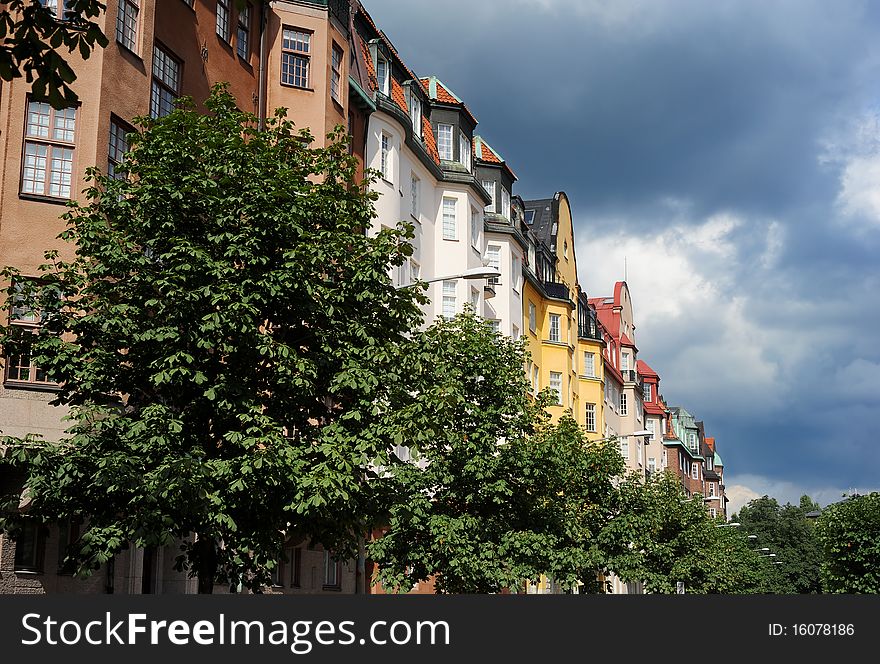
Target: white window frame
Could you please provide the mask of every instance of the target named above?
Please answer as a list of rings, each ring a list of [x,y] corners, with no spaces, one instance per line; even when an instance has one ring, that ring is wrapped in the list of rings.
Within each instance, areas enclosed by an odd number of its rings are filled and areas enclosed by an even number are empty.
[[[459,161],[469,172],[471,169],[471,160],[472,146],[470,141],[464,133],[460,131],[459,136]]]
[[[556,391],[557,395],[557,405],[562,405],[562,392],[563,388],[562,381],[562,372],[551,371],[550,374],[549,384],[550,388]]]
[[[391,136],[383,132],[382,131],[380,139],[380,171],[383,179],[389,182],[392,182],[391,169],[391,155],[392,151],[391,144]]]
[[[496,212],[495,195],[495,182],[491,180],[482,180],[481,184],[490,196],[491,202],[485,206],[484,210],[488,212]]]
[[[596,432],[596,404],[592,403],[585,403],[585,425],[586,431],[594,433]]]
[[[442,316],[448,319],[454,317],[457,311],[457,285],[455,280],[446,280],[442,282]]]
[[[643,383],[643,391],[644,395],[643,400],[645,402],[652,402],[652,389],[653,385],[650,383]]]
[[[343,49],[333,40],[331,48],[331,79],[330,84],[331,98],[342,105],[342,71],[344,55]]]
[[[418,138],[422,138],[422,109],[421,102],[417,95],[411,92],[410,91],[409,105],[410,117],[414,133]]]
[[[479,243],[480,231],[479,214],[475,207],[470,207],[471,242],[472,247],[479,251]]]
[[[231,34],[230,27],[230,6],[231,0],[217,0],[215,27],[215,33],[225,41],[229,43]]]
[[[437,128],[437,147],[440,160],[453,161],[453,125],[444,123],[438,123]]]
[[[501,191],[501,202],[502,208],[500,211],[500,213],[504,218],[509,220],[510,216],[510,211],[511,203],[510,192],[506,188],[502,186]]]
[[[410,192],[411,200],[411,214],[414,219],[419,220],[419,200],[420,180],[414,172],[411,175],[411,188]]]
[[[24,152],[20,180],[20,192],[26,195],[43,196],[55,199],[70,199],[72,192],[74,167],[76,154],[77,124],[78,107],[74,106],[62,109],[53,109],[48,103],[27,98],[24,138]]]
[[[310,90],[311,32],[301,28],[290,26],[282,26],[281,72],[281,84],[303,89]]]
[[[583,356],[584,365],[583,370],[583,375],[590,377],[596,377],[595,366],[595,353],[588,351],[584,351]]]
[[[442,224],[442,236],[444,240],[457,240],[457,206],[458,202],[456,198],[450,197],[443,197],[441,206]]]
[[[390,67],[390,63],[385,59],[379,56],[377,59],[376,73],[379,92],[387,96],[390,96],[390,80],[391,76]]]
[[[529,323],[529,328],[530,332],[535,333],[536,331],[536,306],[533,302],[529,301],[528,305]]]
[[[628,415],[628,409],[627,396],[625,392],[621,391],[619,397],[619,414],[623,416]]]
[[[558,314],[549,313],[549,340],[553,342],[560,342],[561,338],[561,316]]]

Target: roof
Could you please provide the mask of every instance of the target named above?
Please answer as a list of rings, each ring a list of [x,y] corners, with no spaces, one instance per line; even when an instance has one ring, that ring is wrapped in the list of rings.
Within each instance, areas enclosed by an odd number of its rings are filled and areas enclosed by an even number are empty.
[[[391,81],[391,85],[392,99],[404,112],[408,114],[408,108],[402,86],[400,84],[396,79],[392,78]]]
[[[467,114],[474,124],[478,122],[465,103],[444,83],[434,76],[424,77],[419,79],[431,99],[438,102],[459,106]]]
[[[636,347],[633,341],[625,334],[625,333],[621,335],[620,343],[623,345],[629,346],[634,348]]]
[[[428,153],[437,165],[440,165],[440,159],[436,143],[436,139],[430,122],[427,117],[422,116],[422,134],[426,149]]]
[[[637,364],[636,364],[638,373],[643,376],[656,377],[659,379],[659,375],[648,364],[642,360],[637,360]]]
[[[530,228],[535,235],[555,252],[556,246],[556,238],[558,230],[558,221],[554,219],[553,209],[554,199],[550,198],[549,199],[523,200],[525,211],[534,211],[534,217]]]
[[[473,139],[473,147],[476,158],[486,163],[497,164],[504,166],[515,181],[517,177],[500,153],[489,145],[481,135],[475,135]]]
[[[723,467],[723,463],[720,456],[717,451],[715,451],[714,456],[714,465],[717,467]]]

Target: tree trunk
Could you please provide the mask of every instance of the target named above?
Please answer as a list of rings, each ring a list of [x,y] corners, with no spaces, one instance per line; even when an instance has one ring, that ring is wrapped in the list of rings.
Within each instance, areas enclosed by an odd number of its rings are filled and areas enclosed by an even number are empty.
[[[217,568],[216,544],[212,537],[198,537],[194,545],[194,551],[196,555],[196,561],[198,585],[198,594],[212,594]]]

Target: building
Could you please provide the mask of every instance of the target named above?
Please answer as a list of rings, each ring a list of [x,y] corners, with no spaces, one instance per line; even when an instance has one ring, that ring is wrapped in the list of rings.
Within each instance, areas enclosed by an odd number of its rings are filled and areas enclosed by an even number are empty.
[[[666,428],[667,408],[659,391],[660,377],[644,360],[637,360],[636,370],[642,382],[642,400],[644,412],[644,428],[652,434],[644,439],[646,464],[645,471],[647,477],[665,468],[665,455],[662,442],[663,434]]]

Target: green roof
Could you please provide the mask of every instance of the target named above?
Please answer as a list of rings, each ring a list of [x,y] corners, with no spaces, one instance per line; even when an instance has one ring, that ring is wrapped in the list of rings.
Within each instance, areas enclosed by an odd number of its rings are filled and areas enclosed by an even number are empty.
[[[723,467],[723,463],[721,458],[717,451],[714,454],[714,465],[717,466]]]

